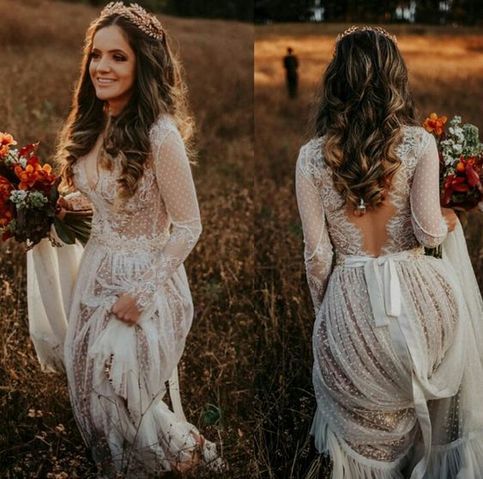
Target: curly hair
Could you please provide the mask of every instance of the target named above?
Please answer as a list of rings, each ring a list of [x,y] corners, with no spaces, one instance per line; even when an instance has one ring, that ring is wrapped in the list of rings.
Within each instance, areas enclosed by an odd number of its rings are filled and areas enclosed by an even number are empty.
[[[400,163],[395,150],[401,139],[403,125],[417,125],[414,103],[409,87],[407,69],[399,49],[393,40],[380,31],[367,29],[354,31],[340,39],[336,44],[334,55],[324,74],[314,124],[314,135],[320,137],[326,135],[323,145],[324,162],[331,168],[335,187],[345,201],[345,205],[357,206],[361,198],[367,207],[375,208],[383,203],[393,175],[399,168]]]
[[[166,34],[160,39],[155,39],[147,35],[128,19],[118,14],[113,14],[95,19],[87,30],[79,79],[73,97],[71,109],[66,124],[61,133],[55,160],[61,165],[62,189],[69,190],[73,188],[73,165],[93,148],[100,133],[105,129],[106,133],[101,150],[101,165],[111,170],[113,166],[112,158],[118,157],[121,165],[121,173],[118,179],[118,198],[127,199],[135,193],[144,170],[144,164],[150,152],[149,130],[161,114],[167,113],[173,116],[190,153],[190,143],[193,133],[193,121],[187,106],[187,94],[179,63],[170,50]],[[105,102],[97,98],[89,73],[89,66],[94,36],[100,29],[114,25],[121,28],[136,56],[135,84],[131,98],[120,114],[112,118],[105,115]]]

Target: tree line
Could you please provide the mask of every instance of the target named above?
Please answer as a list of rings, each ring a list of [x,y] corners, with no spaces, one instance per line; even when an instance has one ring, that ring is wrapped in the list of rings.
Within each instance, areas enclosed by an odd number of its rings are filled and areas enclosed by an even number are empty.
[[[214,18],[237,20],[251,22],[253,18],[254,7],[253,0],[132,0],[152,12],[170,14],[178,16],[189,17]],[[109,0],[65,0],[67,1],[85,3],[95,6],[101,7],[109,3]],[[124,2],[129,4],[129,1]]]
[[[477,25],[482,23],[483,0],[477,0],[255,0],[255,13],[254,17],[256,22],[279,21],[291,22],[308,21],[314,18],[314,12],[318,9],[323,11],[323,21],[332,22],[373,22],[384,23],[407,22],[437,24],[448,24]],[[402,12],[408,13],[403,17]]]
[[[323,10],[323,21],[332,22],[375,22],[382,23],[405,22],[443,24],[481,25],[483,14],[483,0],[139,0],[135,1],[142,6],[155,12],[187,17],[218,18],[263,23],[271,21],[280,22],[304,22],[317,18],[314,12]],[[108,3],[108,0],[65,0],[87,3],[100,7]],[[401,11],[412,14],[401,16]]]

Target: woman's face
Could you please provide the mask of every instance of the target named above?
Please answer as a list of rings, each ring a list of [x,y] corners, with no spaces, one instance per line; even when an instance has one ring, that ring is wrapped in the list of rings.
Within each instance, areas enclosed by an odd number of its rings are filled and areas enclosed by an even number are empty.
[[[114,115],[118,114],[127,104],[132,94],[133,87],[135,82],[135,75],[136,59],[135,54],[125,37],[122,30],[117,26],[114,25],[102,28],[96,32],[93,41],[89,66],[90,77],[95,88],[96,95],[99,99],[108,102],[110,113]]]

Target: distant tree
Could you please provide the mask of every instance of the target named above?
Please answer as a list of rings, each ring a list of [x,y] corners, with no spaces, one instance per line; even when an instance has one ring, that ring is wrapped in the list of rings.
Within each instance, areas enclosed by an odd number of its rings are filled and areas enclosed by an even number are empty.
[[[259,22],[263,22],[267,20],[271,20],[285,22],[291,22],[306,21],[310,19],[311,15],[310,8],[314,6],[314,0],[255,0],[255,21]]]
[[[438,24],[442,23],[442,17],[440,9],[440,0],[417,0],[416,5],[416,15],[415,20],[417,23],[421,23]]]
[[[483,22],[483,5],[481,0],[453,0],[447,21],[460,24],[477,25],[481,25]]]
[[[235,19],[243,21],[252,21],[254,7],[253,0],[226,0],[222,1],[218,0],[132,0],[150,11],[157,12],[163,12],[179,16],[212,18]],[[67,1],[85,3],[98,7],[106,5],[110,0],[64,0]]]
[[[202,17],[217,18],[236,19],[246,21],[253,21],[253,11],[254,7],[253,0],[226,0],[222,1],[216,0],[166,0],[166,11],[177,15],[191,17]]]
[[[308,21],[311,17],[311,10],[315,5],[315,0],[156,0],[134,0],[144,7],[152,11],[167,13],[180,16],[235,19],[245,21],[251,21],[264,22],[268,20],[283,22],[291,22]],[[324,20],[330,22],[393,22],[398,20],[395,16],[396,7],[408,8],[412,0],[322,0],[321,5],[324,9]],[[421,23],[440,24],[453,22],[458,24],[477,25],[483,23],[483,0],[416,0],[416,22]],[[66,1],[86,3],[99,7],[107,4],[109,0],[64,0]]]

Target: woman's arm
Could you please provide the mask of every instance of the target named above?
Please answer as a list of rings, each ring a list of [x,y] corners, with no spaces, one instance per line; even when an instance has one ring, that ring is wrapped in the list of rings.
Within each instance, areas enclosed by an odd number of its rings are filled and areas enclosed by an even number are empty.
[[[442,243],[446,236],[448,231],[448,227],[442,213],[440,205],[439,180],[439,157],[436,142],[433,136],[426,132],[423,132],[421,147],[418,154],[418,160],[415,171],[410,194],[411,214],[411,220],[415,236],[422,245],[428,247],[434,247]]]
[[[307,147],[302,147],[297,161],[296,172],[296,189],[297,201],[303,229],[304,241],[304,255],[307,279],[314,307],[316,313],[321,305],[332,267],[333,249],[327,230],[324,210],[321,197],[306,166],[307,158]]]
[[[177,129],[171,129],[158,134],[154,133],[152,149],[157,184],[171,222],[171,229],[170,236],[158,259],[140,280],[137,287],[131,292],[136,298],[137,306],[143,310],[152,300],[153,296],[172,275],[185,260],[197,242],[202,230],[198,203],[190,166],[182,138]]]

